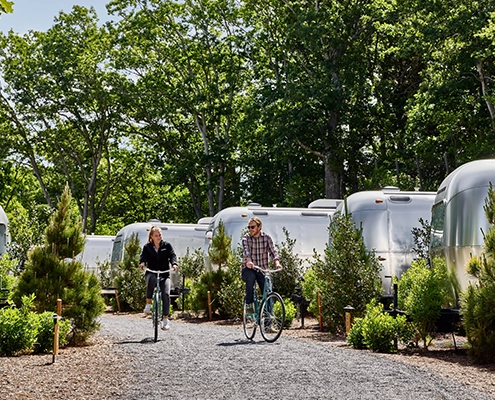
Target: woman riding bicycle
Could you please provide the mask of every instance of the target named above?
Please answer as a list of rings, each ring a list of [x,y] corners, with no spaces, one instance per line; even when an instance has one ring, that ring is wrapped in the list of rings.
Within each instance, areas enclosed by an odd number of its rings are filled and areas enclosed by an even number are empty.
[[[253,293],[254,286],[256,281],[263,293],[265,277],[260,271],[253,269],[255,265],[263,269],[269,269],[269,257],[273,260],[277,269],[281,269],[282,265],[280,263],[279,256],[272,239],[270,235],[262,231],[262,221],[257,217],[252,217],[248,223],[248,233],[242,237],[243,262],[242,265],[242,278],[246,285],[245,302],[252,313]]]
[[[175,272],[178,269],[177,258],[176,254],[171,244],[163,240],[161,228],[156,226],[152,226],[149,232],[148,239],[148,243],[144,245],[140,258],[140,269],[147,268],[156,271],[167,271],[172,267]],[[170,303],[170,272],[160,275],[164,278],[160,281],[160,285],[163,301],[163,312],[162,329],[167,331],[170,327],[169,321]],[[145,274],[146,286],[146,305],[144,311],[145,315],[149,315],[151,311],[151,307],[153,292],[156,285],[157,275],[147,270]]]

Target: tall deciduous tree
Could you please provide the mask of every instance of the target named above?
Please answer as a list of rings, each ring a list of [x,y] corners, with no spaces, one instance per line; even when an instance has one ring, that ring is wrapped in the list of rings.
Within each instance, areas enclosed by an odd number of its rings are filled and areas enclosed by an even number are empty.
[[[321,163],[325,186],[325,198],[342,198],[344,175],[355,165],[359,165],[359,153],[363,147],[370,144],[373,131],[365,124],[367,114],[373,100],[370,95],[370,83],[372,70],[369,66],[372,40],[377,24],[381,21],[389,6],[380,1],[360,1],[352,3],[338,1],[330,2],[299,0],[284,1],[272,0],[263,3],[247,0],[245,11],[253,28],[250,32],[253,38],[252,63],[267,111],[263,122],[267,125],[275,121],[275,135],[299,146]]]
[[[245,69],[239,53],[242,45],[242,34],[236,28],[237,20],[235,2],[227,0],[215,2],[189,1],[113,1],[109,3],[110,10],[121,17],[115,61],[117,68],[128,73],[129,79],[126,96],[131,107],[129,111],[129,132],[144,136],[155,144],[164,165],[174,166],[176,183],[187,184],[196,215],[201,217],[206,204],[209,216],[225,206],[226,188],[233,188],[239,179],[236,174],[234,160],[236,147],[235,128],[237,113],[236,105],[237,99],[243,92]]]
[[[111,157],[113,148],[117,145],[118,127],[122,111],[114,92],[121,77],[105,68],[111,42],[107,28],[98,27],[96,12],[75,5],[71,14],[61,13],[53,27],[46,32],[31,32],[21,37],[12,32],[6,37],[2,37],[2,50],[0,66],[6,84],[2,91],[0,100],[9,125],[15,148],[20,156],[28,160],[39,182],[48,204],[53,207],[52,196],[59,194],[64,181],[69,183],[73,194],[78,202],[83,220],[83,229],[93,231],[100,212],[105,203],[112,180]]]

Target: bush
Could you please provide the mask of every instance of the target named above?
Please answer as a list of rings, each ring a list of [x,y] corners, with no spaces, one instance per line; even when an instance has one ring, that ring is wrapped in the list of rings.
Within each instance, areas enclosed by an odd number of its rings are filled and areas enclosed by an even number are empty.
[[[363,318],[355,318],[352,326],[348,334],[347,339],[348,344],[357,349],[366,349],[366,345],[364,344],[363,327]]]
[[[373,299],[366,307],[364,318],[357,318],[351,329],[348,338],[348,343],[352,345],[356,348],[366,348],[378,352],[395,352],[395,342],[399,340],[400,333],[406,331],[406,317],[400,315],[395,318],[388,314],[383,312],[383,304],[379,303]]]
[[[207,272],[202,275],[197,283],[195,283],[191,289],[190,296],[190,303],[193,310],[197,312],[201,310],[208,311],[209,307],[208,302],[208,290],[210,293],[210,297],[212,313],[216,313],[217,311],[222,312],[219,296],[220,291],[224,283],[224,279],[227,272],[221,269]]]
[[[491,182],[488,193],[488,198],[485,203],[484,210],[490,226],[484,238],[485,251],[480,257],[474,257],[468,262],[467,271],[471,275],[478,280],[475,284],[471,283],[463,295],[461,310],[463,317],[463,322],[467,337],[470,344],[469,355],[472,360],[477,363],[491,363],[495,358],[495,194]]]
[[[38,314],[39,326],[38,334],[34,348],[34,352],[39,353],[49,353],[53,350],[54,332],[54,322],[53,313],[47,311],[41,314]],[[68,335],[71,329],[70,321],[66,319],[59,319],[58,323],[59,327],[59,346],[62,347],[68,342]]]
[[[283,269],[279,272],[276,273],[271,276],[273,287],[283,298],[289,298],[294,294],[304,275],[304,262],[298,255],[294,253],[294,247],[297,240],[290,240],[289,233],[286,228],[282,228],[286,238],[280,245],[277,245],[277,249]]]
[[[234,259],[230,259],[227,264],[227,268],[223,278],[223,282],[218,294],[220,306],[226,317],[231,318],[241,317],[243,312],[243,308],[245,292],[245,284],[242,280],[238,261]]]
[[[425,259],[411,262],[411,267],[403,274],[398,284],[398,302],[399,308],[405,311],[410,317],[420,337],[424,343],[424,347],[427,348],[431,339],[431,334],[435,329],[435,325],[436,321],[440,315],[442,305],[446,296],[447,290],[446,281],[447,283],[445,263],[434,263],[433,268],[427,268],[427,263]]]
[[[305,273],[301,285],[302,289],[302,293],[305,298],[310,301],[310,303],[307,309],[308,312],[315,316],[319,316],[318,302],[317,297],[318,299],[318,293],[317,280],[315,272],[313,268],[309,268]]]
[[[294,304],[290,299],[286,298],[284,298],[285,314],[284,328],[287,329],[291,328],[292,324],[297,312],[296,306]]]
[[[40,322],[35,313],[31,311],[35,296],[22,296],[22,306],[20,309],[16,308],[4,308],[0,310],[0,356],[6,356],[19,355],[25,353],[29,353],[33,351],[37,338]]]

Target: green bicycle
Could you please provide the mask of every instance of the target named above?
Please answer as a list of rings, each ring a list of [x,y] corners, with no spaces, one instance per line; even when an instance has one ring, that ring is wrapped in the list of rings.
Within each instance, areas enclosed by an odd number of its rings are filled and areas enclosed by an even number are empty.
[[[146,268],[145,270],[157,275],[156,284],[153,293],[152,300],[152,304],[151,311],[154,335],[154,342],[157,342],[158,338],[158,331],[160,323],[163,317],[163,308],[162,293],[160,287],[160,283],[164,278],[159,276],[170,272],[170,269],[165,271],[156,271]]]
[[[245,303],[243,309],[243,327],[246,338],[252,340],[255,335],[257,327],[259,326],[261,334],[264,340],[268,342],[275,342],[280,336],[282,332],[285,320],[285,307],[282,297],[277,293],[272,290],[272,285],[270,275],[281,270],[265,270],[255,266],[254,268],[264,274],[265,280],[264,288],[261,299],[258,298],[257,292],[255,286],[254,293],[254,313],[250,313]]]

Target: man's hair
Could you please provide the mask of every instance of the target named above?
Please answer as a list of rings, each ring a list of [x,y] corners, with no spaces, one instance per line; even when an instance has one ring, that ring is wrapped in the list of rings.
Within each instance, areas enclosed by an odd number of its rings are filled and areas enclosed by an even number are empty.
[[[256,217],[251,217],[249,221],[250,222],[252,222],[256,223],[257,226],[262,227],[262,220],[261,222],[260,218]]]

